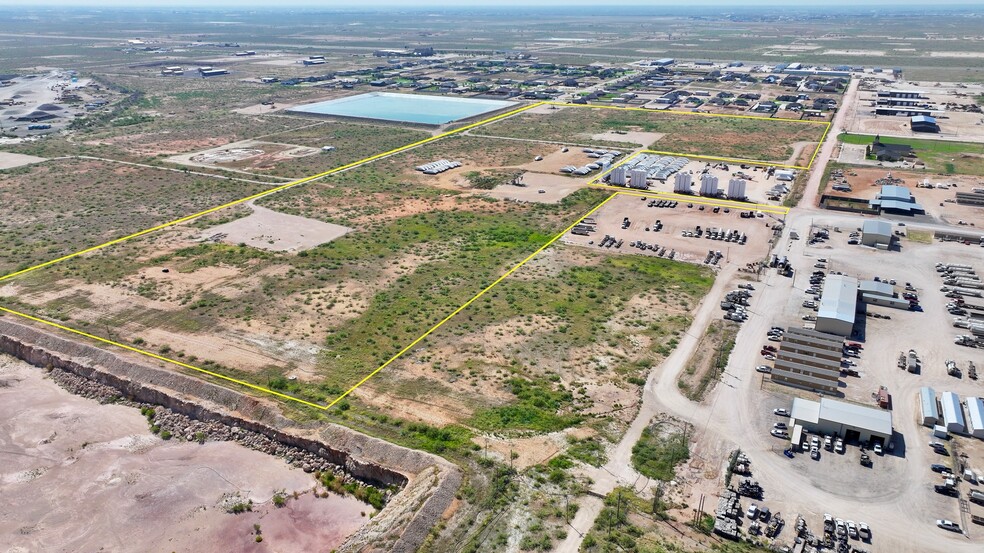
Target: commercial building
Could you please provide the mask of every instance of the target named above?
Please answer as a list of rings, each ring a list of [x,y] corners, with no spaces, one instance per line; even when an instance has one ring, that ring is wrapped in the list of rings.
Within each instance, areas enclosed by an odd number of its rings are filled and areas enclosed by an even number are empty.
[[[952,392],[944,392],[941,396],[941,401],[943,421],[948,432],[964,433],[966,426],[958,395]]]
[[[876,115],[903,116],[909,117],[922,115],[927,116],[931,116],[935,110],[930,108],[914,107],[877,106],[875,110]]]
[[[910,129],[914,132],[940,133],[940,128],[935,117],[924,115],[918,115],[911,118],[910,123]]]
[[[837,436],[848,442],[880,442],[884,444],[890,441],[893,433],[891,411],[853,404],[822,397],[819,402],[794,397],[791,411],[790,427],[800,426],[812,433]]]
[[[890,143],[883,143],[880,138],[880,135],[876,135],[872,143],[866,147],[866,154],[874,157],[879,161],[885,161],[896,162],[915,155],[912,147],[906,144]]]
[[[984,439],[984,401],[977,397],[969,397],[966,399],[967,413],[967,417],[969,425],[968,431],[972,436]]]
[[[854,324],[857,308],[858,282],[856,278],[843,275],[829,275],[825,280],[815,327],[817,331],[842,336],[851,336]]]
[[[940,417],[939,410],[934,389],[929,387],[922,387],[920,390],[920,397],[921,419],[923,425],[932,428],[940,422]]]
[[[892,227],[888,222],[877,220],[866,220],[862,226],[862,234],[861,243],[866,246],[877,247],[880,245],[886,247],[891,245],[892,241]]]
[[[921,214],[925,213],[924,207],[920,204],[916,202],[909,189],[906,187],[894,185],[882,185],[880,194],[877,194],[875,199],[869,201],[869,206],[873,209],[877,209],[883,212],[906,215]]]
[[[968,205],[980,207],[984,207],[984,191],[980,192],[975,191],[973,192],[956,192],[955,197],[956,203],[962,205]]]
[[[785,334],[775,360],[771,376],[772,381],[780,384],[827,394],[840,394],[840,373],[843,345],[843,340],[827,334],[807,329],[789,328]]]
[[[904,107],[918,107],[924,105],[927,98],[921,92],[917,91],[879,90],[876,94],[876,106]]]

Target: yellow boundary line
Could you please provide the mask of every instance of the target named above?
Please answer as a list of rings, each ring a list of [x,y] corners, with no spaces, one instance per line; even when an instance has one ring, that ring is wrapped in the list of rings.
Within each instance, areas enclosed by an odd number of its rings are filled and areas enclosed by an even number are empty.
[[[748,116],[625,107],[570,104],[558,102],[538,102],[477,122],[310,176],[295,180],[273,188],[119,238],[21,270],[0,277],[0,282],[175,225],[230,207],[347,170],[425,144],[544,105],[612,109],[718,117],[742,118],[797,123],[825,124],[826,128],[808,167],[782,165],[762,161],[644,150],[627,157],[604,173],[589,182],[589,186],[615,190],[613,194],[598,204],[474,296],[326,406],[314,403],[147,351],[1,306],[0,311],[155,359],[286,400],[323,410],[329,409],[407,352],[562,237],[585,218],[591,215],[618,195],[679,198],[694,203],[740,209],[752,207],[759,211],[788,214],[789,209],[765,204],[715,203],[694,199],[689,196],[660,192],[632,191],[625,188],[594,184],[608,172],[642,153],[651,153],[730,162],[779,166],[807,170],[813,163],[829,131],[830,122],[776,119]]]
[[[344,165],[318,174],[292,181],[270,189],[165,223],[70,254],[0,277],[0,282],[55,264],[89,253],[172,226],[230,207],[263,197],[296,186],[319,179],[395,154],[474,128],[478,126],[505,118],[542,105],[542,103],[534,103],[508,112],[409,144]]]

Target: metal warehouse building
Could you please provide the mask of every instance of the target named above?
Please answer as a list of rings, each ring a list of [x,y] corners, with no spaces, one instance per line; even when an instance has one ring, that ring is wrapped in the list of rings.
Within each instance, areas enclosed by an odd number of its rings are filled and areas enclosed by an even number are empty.
[[[892,241],[892,227],[888,222],[877,220],[866,220],[862,226],[862,237],[861,241],[863,245],[877,247],[880,245],[889,246]]]
[[[848,442],[856,441],[867,442],[872,440],[887,443],[891,438],[893,432],[891,412],[885,410],[838,401],[822,397],[819,402],[794,397],[791,412],[791,426],[799,425],[811,432],[842,437]]]
[[[922,387],[920,390],[920,402],[922,421],[923,425],[931,428],[937,425],[940,420],[939,410],[934,389],[929,387]]]
[[[815,327],[817,331],[842,336],[850,336],[854,325],[857,306],[858,282],[856,278],[843,275],[830,275],[825,280]]]
[[[984,439],[984,403],[979,397],[967,397],[966,402],[969,427],[968,429],[970,434],[975,437]]]
[[[790,327],[786,332],[778,352],[771,375],[771,381],[781,384],[822,393],[839,394],[840,365],[843,349],[843,340],[830,335],[810,330]]]
[[[965,432],[965,421],[957,394],[950,392],[944,392],[941,396],[941,401],[943,420],[945,423],[947,431],[952,432],[961,433]]]

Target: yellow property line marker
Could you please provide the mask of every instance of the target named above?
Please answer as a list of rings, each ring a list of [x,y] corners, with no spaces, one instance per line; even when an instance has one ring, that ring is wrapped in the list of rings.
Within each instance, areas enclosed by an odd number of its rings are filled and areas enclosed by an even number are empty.
[[[165,223],[70,254],[0,277],[0,282],[21,275],[89,253],[178,224],[230,207],[263,197],[302,184],[341,172],[418,146],[439,140],[448,136],[462,132],[481,125],[499,120],[536,107],[543,103],[534,103],[508,112],[409,144],[344,165],[318,174],[302,178],[270,189]]]
[[[63,325],[1,306],[0,311],[52,327],[106,344],[117,347],[207,375],[281,398],[324,410],[323,406],[240,380],[217,373],[141,349],[91,334]]]

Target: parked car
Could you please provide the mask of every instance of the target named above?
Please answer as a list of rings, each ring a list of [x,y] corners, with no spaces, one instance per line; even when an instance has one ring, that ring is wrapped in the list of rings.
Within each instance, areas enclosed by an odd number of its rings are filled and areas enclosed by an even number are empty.
[[[954,487],[943,485],[934,485],[934,489],[937,493],[948,496],[953,497],[959,497],[959,491]]]
[[[790,416],[790,414],[787,409],[779,408],[778,408],[773,411],[774,415],[781,416],[786,416],[786,417]]]
[[[835,452],[839,454],[843,454],[845,450],[844,444],[842,439],[838,438],[835,443]]]
[[[747,510],[746,516],[749,520],[753,520],[757,519],[758,515],[758,508],[756,504],[751,504]]]
[[[772,368],[766,365],[760,365],[756,367],[756,371],[762,373],[771,373]]]
[[[771,435],[775,437],[783,439],[788,439],[790,435],[786,432],[782,430],[776,429],[772,429],[771,431]]]
[[[871,540],[871,532],[869,526],[863,522],[859,522],[858,527],[858,533],[861,540],[867,542]]]
[[[815,446],[811,448],[811,458],[815,460],[819,460],[820,456],[819,448]]]
[[[930,469],[934,472],[941,473],[952,473],[951,469],[944,465],[940,464],[932,464]]]
[[[787,430],[787,428],[788,428],[786,424],[782,422],[776,422],[773,427],[776,429],[783,430]]]
[[[876,455],[882,455],[883,453],[883,449],[881,443],[876,442],[874,445],[873,450]]]
[[[776,360],[776,356],[770,353],[766,353],[768,354],[764,354],[764,359],[771,361],[772,361]]]
[[[958,524],[952,521],[945,519],[940,519],[936,521],[938,527],[946,530],[956,532],[960,532],[961,530]]]
[[[846,523],[848,534],[851,539],[858,539],[857,527],[854,521],[848,520]]]

